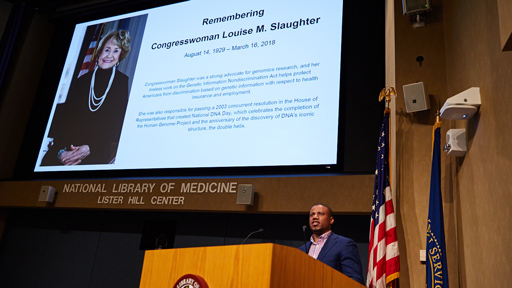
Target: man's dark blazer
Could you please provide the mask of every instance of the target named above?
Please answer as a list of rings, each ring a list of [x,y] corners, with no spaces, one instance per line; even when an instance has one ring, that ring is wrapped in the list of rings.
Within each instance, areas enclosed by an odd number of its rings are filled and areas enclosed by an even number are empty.
[[[328,238],[321,251],[317,259],[342,273],[365,286],[362,273],[362,267],[357,246],[355,242],[351,239],[332,233]],[[312,244],[311,241],[298,248],[307,254]]]

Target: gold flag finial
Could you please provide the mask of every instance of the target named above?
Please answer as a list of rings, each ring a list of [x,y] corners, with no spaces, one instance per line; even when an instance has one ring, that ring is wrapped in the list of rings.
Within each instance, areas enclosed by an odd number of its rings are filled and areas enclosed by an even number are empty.
[[[379,102],[385,99],[386,103],[386,108],[389,108],[389,104],[391,100],[391,96],[396,96],[396,91],[394,87],[389,87],[391,86],[386,85],[386,87],[382,89],[379,95]]]

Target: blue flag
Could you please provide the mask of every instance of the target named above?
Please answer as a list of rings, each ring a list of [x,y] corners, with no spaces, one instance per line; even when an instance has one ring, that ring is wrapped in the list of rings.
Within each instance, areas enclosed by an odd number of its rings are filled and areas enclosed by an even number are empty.
[[[427,239],[426,252],[427,256],[426,263],[426,278],[427,288],[449,288],[448,279],[444,231],[443,210],[441,188],[440,182],[441,178],[440,151],[440,138],[441,122],[438,122],[434,125],[433,138],[432,162],[429,207],[427,229]]]

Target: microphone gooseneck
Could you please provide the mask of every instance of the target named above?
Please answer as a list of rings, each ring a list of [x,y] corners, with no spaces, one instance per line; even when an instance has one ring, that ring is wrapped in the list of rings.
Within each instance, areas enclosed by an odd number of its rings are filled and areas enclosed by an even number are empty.
[[[248,234],[248,236],[244,239],[240,245],[244,244],[247,239],[252,235],[256,233],[262,232],[265,230],[261,228],[260,229],[252,232]]]
[[[307,246],[307,241],[306,232],[305,234],[307,226],[305,225],[301,228],[303,229],[303,233],[304,247],[305,252],[308,253]]]

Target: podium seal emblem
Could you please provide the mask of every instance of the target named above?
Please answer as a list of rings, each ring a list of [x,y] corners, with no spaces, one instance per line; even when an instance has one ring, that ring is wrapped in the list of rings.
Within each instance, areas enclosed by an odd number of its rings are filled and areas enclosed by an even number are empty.
[[[209,288],[205,280],[201,277],[197,275],[190,274],[186,274],[178,279],[176,283],[171,287],[176,288]]]

